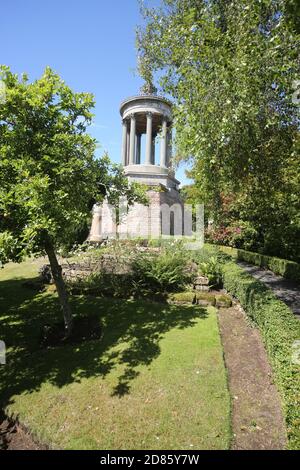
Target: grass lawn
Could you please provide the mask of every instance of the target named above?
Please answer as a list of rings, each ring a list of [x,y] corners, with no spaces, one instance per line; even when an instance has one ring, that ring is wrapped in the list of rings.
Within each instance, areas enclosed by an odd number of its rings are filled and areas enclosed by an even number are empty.
[[[57,321],[61,317],[55,293],[49,291],[37,293],[22,285],[23,279],[36,277],[38,261],[28,261],[18,265],[10,264],[0,271],[0,339],[4,339],[8,348],[6,366],[0,366],[1,405],[19,418],[37,438],[55,448],[76,449],[228,449],[230,442],[230,402],[215,309],[190,306],[183,307],[158,304],[87,297],[77,297],[72,299],[74,314],[79,315],[97,314],[103,327],[102,339],[79,344],[41,350],[39,343],[40,326],[44,324]]]

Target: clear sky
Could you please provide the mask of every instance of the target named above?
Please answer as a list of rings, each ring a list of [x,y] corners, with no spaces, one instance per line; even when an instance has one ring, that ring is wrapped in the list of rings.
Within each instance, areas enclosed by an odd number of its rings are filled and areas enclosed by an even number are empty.
[[[2,0],[0,7],[0,36],[1,44],[0,63],[10,66],[14,73],[28,72],[30,79],[38,78],[48,64],[75,90],[91,92],[95,95],[96,103],[94,123],[89,132],[100,142],[102,151],[106,149],[113,161],[120,162],[121,146],[121,126],[119,110],[120,102],[127,97],[138,93],[142,82],[135,72],[136,63],[135,34],[136,26],[141,23],[138,0],[12,0],[6,1]],[[184,171],[181,167],[177,172],[177,177],[184,183]],[[160,0],[150,0],[149,3],[158,3]]]

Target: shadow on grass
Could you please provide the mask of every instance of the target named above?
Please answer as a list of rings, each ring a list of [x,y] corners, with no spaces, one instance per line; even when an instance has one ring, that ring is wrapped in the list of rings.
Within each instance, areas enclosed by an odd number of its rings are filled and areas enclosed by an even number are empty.
[[[23,280],[0,281],[0,337],[5,341],[7,348],[7,364],[0,369],[1,405],[5,407],[12,402],[12,395],[38,390],[43,382],[47,381],[58,387],[86,378],[98,376],[104,377],[118,367],[117,384],[112,391],[112,395],[119,396],[130,393],[130,384],[139,374],[139,366],[148,366],[160,353],[160,341],[167,332],[174,328],[184,329],[195,325],[198,318],[206,318],[206,310],[200,307],[190,306],[172,306],[141,301],[133,302],[129,301],[90,297],[72,297],[73,311],[75,316],[97,314],[104,330],[101,340],[94,340],[75,345],[69,344],[62,347],[42,350],[39,345],[40,329],[46,323],[54,323],[62,319],[56,296],[51,293],[36,293],[23,286]]]

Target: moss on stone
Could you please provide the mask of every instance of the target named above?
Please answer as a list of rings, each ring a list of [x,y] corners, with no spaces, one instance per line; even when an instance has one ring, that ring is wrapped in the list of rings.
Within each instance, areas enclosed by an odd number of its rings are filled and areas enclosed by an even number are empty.
[[[205,292],[199,292],[199,290],[196,294],[196,300],[198,304],[203,305],[215,305],[216,302],[215,295]]]
[[[180,292],[169,294],[168,298],[171,302],[186,303],[194,303],[195,301],[196,293],[193,291],[182,291],[184,292]]]
[[[219,307],[224,307],[226,308],[231,307],[232,303],[232,300],[230,296],[225,294],[221,294],[216,296],[216,306]]]

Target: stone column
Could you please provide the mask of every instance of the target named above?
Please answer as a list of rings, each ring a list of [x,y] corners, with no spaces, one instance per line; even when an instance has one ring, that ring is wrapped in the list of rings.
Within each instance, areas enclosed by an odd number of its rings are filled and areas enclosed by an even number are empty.
[[[147,113],[147,118],[146,137],[146,155],[145,164],[147,165],[151,165],[152,145],[152,113],[148,112]]]
[[[133,165],[135,162],[135,147],[136,127],[136,119],[134,114],[131,114],[130,119],[131,117],[130,132],[130,150],[129,161],[129,165]]]
[[[171,166],[172,148],[172,129],[173,128],[169,127],[167,133],[167,166],[168,168]]]
[[[141,162],[141,133],[137,134],[136,143],[136,164],[140,164]]]
[[[167,117],[165,116],[163,116],[162,124],[161,137],[160,157],[160,166],[165,168],[166,166],[167,168]]]
[[[127,140],[126,157],[126,165],[129,165],[129,157],[130,141],[130,127],[127,121]]]
[[[151,164],[154,165],[155,165],[155,144],[156,134],[153,134],[152,137],[152,145],[151,160]]]
[[[127,123],[125,119],[122,122],[122,159],[121,159],[123,167],[124,166],[126,166],[127,161],[126,163],[127,145]]]

